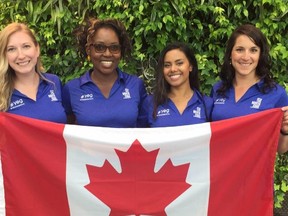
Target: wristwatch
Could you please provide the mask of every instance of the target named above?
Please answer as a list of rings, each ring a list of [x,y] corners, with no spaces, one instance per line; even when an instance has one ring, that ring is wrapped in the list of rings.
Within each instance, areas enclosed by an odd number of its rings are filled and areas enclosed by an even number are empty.
[[[282,135],[287,136],[288,134],[288,133],[285,133],[281,128],[280,132]]]

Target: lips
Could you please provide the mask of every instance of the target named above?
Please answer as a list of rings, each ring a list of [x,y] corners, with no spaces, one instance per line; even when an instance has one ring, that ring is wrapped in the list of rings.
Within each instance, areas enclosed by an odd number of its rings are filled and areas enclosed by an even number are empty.
[[[170,79],[175,80],[177,79],[182,75],[178,73],[176,74],[170,74],[168,75]]]
[[[245,62],[246,63],[242,62],[239,62],[240,65],[246,67],[251,65],[253,63],[249,63]]]
[[[26,61],[22,62],[17,62],[16,64],[20,66],[24,66],[29,64],[31,62],[29,61]]]
[[[108,67],[112,66],[113,62],[111,61],[101,61],[101,64],[106,67]]]

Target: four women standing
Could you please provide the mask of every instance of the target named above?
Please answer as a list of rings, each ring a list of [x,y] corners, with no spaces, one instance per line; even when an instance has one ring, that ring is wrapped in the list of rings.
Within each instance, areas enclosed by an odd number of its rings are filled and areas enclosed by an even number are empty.
[[[221,80],[214,85],[211,92],[214,104],[210,98],[202,95],[200,91],[197,62],[193,52],[186,44],[177,42],[168,45],[162,52],[159,59],[153,95],[148,98],[143,81],[136,76],[123,72],[118,66],[121,59],[128,59],[131,55],[132,48],[128,34],[124,26],[118,19],[106,19],[102,20],[90,19],[86,26],[82,26],[77,32],[77,38],[84,39],[79,41],[79,45],[84,51],[83,55],[88,57],[93,64],[93,68],[80,77],[70,81],[65,85],[61,95],[62,86],[59,78],[55,75],[42,72],[40,60],[40,47],[33,33],[26,25],[19,23],[12,23],[2,30],[0,34],[0,111],[8,112],[39,119],[62,123],[66,123],[66,117],[63,107],[68,115],[68,123],[109,127],[155,127],[172,126],[202,123],[210,120],[214,121],[246,115],[273,108],[281,107],[283,111],[283,119],[278,151],[282,153],[288,151],[288,97],[284,89],[273,80],[270,68],[269,46],[263,33],[253,25],[248,24],[240,26],[234,31],[228,41],[223,64],[219,75]]]

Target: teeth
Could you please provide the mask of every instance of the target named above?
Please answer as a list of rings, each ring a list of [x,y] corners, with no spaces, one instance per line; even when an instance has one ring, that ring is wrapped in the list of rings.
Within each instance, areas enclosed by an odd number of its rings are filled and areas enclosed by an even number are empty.
[[[173,80],[179,79],[178,78],[182,75],[178,74],[176,74],[168,76]]]
[[[107,66],[111,66],[112,65],[112,61],[101,61],[101,63]]]
[[[239,63],[244,66],[249,66],[251,64],[249,63]]]
[[[172,74],[174,75],[170,75],[170,77],[176,77],[174,78],[179,77],[180,77],[180,74]]]
[[[26,65],[30,62],[28,61],[24,62],[18,62],[17,64],[21,66],[22,66]]]

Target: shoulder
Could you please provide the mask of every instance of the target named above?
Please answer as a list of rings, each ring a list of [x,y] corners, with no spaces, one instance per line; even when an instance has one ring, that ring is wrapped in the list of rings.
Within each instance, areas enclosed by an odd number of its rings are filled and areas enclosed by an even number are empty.
[[[285,91],[284,87],[277,83],[276,84],[276,89],[278,92],[282,92],[286,94],[287,94],[286,89]]]
[[[136,75],[132,74],[128,74],[127,72],[124,72],[120,70],[118,70],[120,79],[123,81],[124,81],[125,84],[129,86],[138,86],[142,88],[144,88],[145,85],[143,79],[142,79]]]
[[[211,92],[210,90],[210,95],[213,99],[214,98],[217,96],[217,90],[220,89],[223,84],[224,83],[220,80],[221,81],[217,81],[212,87]]]
[[[206,104],[204,105],[209,107],[212,106],[213,102],[213,99],[210,97],[204,94],[203,94],[196,90],[193,90],[197,92],[197,95],[201,102],[202,100],[202,102]]]
[[[143,80],[141,79],[137,76],[136,75],[125,72],[118,68],[117,69],[118,73],[121,79],[122,78],[125,80],[129,79],[136,80]]]
[[[212,106],[213,104],[213,99],[210,97],[206,95],[203,95],[203,99],[206,104],[207,105]]]
[[[60,81],[60,79],[57,75],[49,73],[42,73],[43,76],[48,80],[53,82],[56,81]]]
[[[81,85],[82,84],[88,82],[89,82],[89,71],[86,72],[82,75],[79,77],[74,78],[66,82],[64,86],[65,88],[68,87],[80,87]]]
[[[278,84],[276,84],[275,92],[273,92],[274,97],[275,96],[277,95],[284,100],[288,101],[288,96],[286,91],[284,87]]]
[[[213,90],[217,90],[222,86],[223,82],[221,81],[217,81],[213,86]]]

